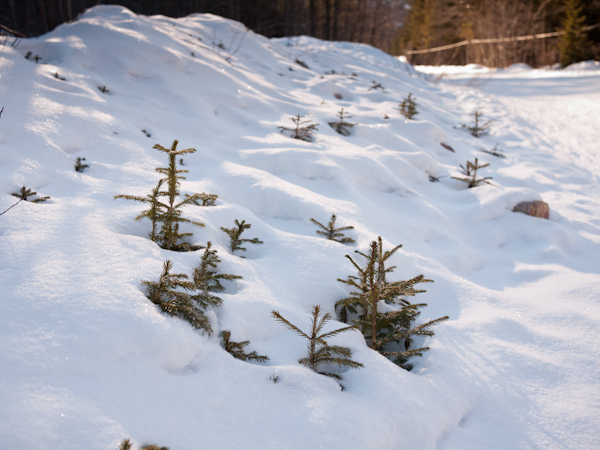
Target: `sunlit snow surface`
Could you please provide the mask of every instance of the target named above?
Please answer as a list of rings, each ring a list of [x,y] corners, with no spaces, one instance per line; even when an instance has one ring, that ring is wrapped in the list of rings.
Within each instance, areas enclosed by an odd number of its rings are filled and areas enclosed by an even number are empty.
[[[44,204],[21,203],[0,217],[0,448],[8,450],[113,449],[127,436],[137,444],[157,443],[175,450],[204,449],[596,449],[600,433],[600,125],[600,66],[589,61],[564,70],[533,70],[521,65],[502,70],[470,67],[417,70],[369,46],[307,38],[265,39],[232,22],[207,14],[178,19],[137,16],[122,7],[99,6],[42,37],[0,47],[0,213],[17,201],[10,194],[24,185],[52,199]],[[334,315],[334,304],[349,292],[338,280],[354,273],[345,255],[364,250],[380,235],[388,249],[403,244],[393,258],[393,281],[424,274],[435,282],[413,300],[427,303],[422,320],[451,316],[426,343],[432,349],[407,373],[367,347],[358,331],[339,335],[332,343],[348,346],[364,368],[343,373],[344,392],[334,380],[316,374],[296,362],[306,354],[305,342],[269,317],[272,309],[306,329],[313,303]],[[193,229],[195,243],[212,242],[220,253],[222,271],[244,276],[222,296],[225,305],[211,313],[216,334],[200,335],[184,322],[161,314],[146,298],[139,281],[158,279],[165,259],[174,260],[174,271],[191,274],[201,253],[171,253],[148,240],[149,223],[133,221],[143,208],[136,203],[112,199],[115,194],[149,195],[166,160],[152,145],[169,146],[174,139],[199,151],[184,157],[184,193],[207,192],[219,195],[216,207],[187,207],[185,216],[206,223],[205,229]],[[266,366],[238,361],[220,347],[217,332],[229,328],[235,341],[251,340],[251,348],[272,358]],[[259,237],[265,244],[249,247],[245,260],[227,251],[228,238],[219,228],[233,226],[235,218],[252,224],[247,237]],[[318,237],[310,218],[326,223],[333,212],[358,243],[346,246]],[[320,124],[313,143],[291,139],[277,131],[299,113]],[[491,165],[480,172],[494,184],[471,189],[449,176],[460,176],[459,165],[475,158]],[[522,200],[545,200],[551,207],[550,221],[510,212]],[[477,110],[492,122],[490,134],[478,140],[459,127]],[[343,106],[357,124],[350,137],[342,137],[327,125]],[[403,119],[397,105],[411,92],[420,112],[413,122]],[[74,159],[84,156],[90,168],[82,174],[74,171]],[[506,159],[486,154],[497,142]],[[369,89],[377,82],[386,89]]]

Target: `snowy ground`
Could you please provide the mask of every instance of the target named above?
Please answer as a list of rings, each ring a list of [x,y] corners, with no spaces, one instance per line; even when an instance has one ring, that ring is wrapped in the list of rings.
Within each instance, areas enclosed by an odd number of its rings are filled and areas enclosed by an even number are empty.
[[[52,199],[45,203],[22,202],[0,217],[0,449],[115,449],[126,436],[138,444],[153,442],[175,449],[596,449],[600,433],[600,150],[600,66],[589,61],[565,70],[534,70],[521,66],[494,71],[479,67],[414,69],[369,46],[301,38],[269,40],[217,16],[197,15],[182,19],[136,16],[121,7],[101,6],[44,36],[0,49],[0,213],[17,201],[10,194],[26,186]],[[313,303],[334,315],[334,304],[349,292],[338,280],[354,273],[345,255],[365,248],[380,235],[388,249],[403,244],[393,259],[395,280],[423,274],[435,281],[417,299],[428,304],[422,320],[450,315],[427,343],[432,349],[408,373],[368,348],[359,332],[340,334],[334,343],[348,346],[365,368],[344,373],[343,386],[296,363],[305,353],[305,343],[270,317],[273,308],[299,326],[307,328]],[[213,242],[220,254],[222,271],[244,276],[223,295],[224,306],[211,312],[216,334],[200,335],[184,322],[161,314],[146,298],[139,281],[157,279],[166,258],[174,261],[175,272],[192,273],[201,252],[175,253],[161,249],[146,237],[150,224],[133,220],[143,207],[112,197],[117,194],[147,195],[160,177],[153,169],[166,163],[153,144],[169,146],[174,139],[199,151],[183,158],[188,173],[183,192],[210,192],[219,196],[215,207],[188,207],[185,216],[207,223],[204,229],[192,229],[195,243]],[[272,358],[266,366],[238,361],[220,347],[217,332],[230,328],[233,340],[251,340],[251,348]],[[247,237],[259,237],[265,244],[250,247],[245,259],[227,252],[228,239],[219,227],[231,227],[236,218],[252,224]],[[314,143],[290,139],[276,129],[300,112],[321,125]],[[310,217],[325,223],[334,212],[340,226],[353,225],[354,247],[318,238]],[[460,176],[459,165],[475,158],[491,164],[481,172],[494,184],[471,189],[445,175]],[[476,109],[493,121],[490,134],[477,140],[460,127]],[[519,201],[540,199],[550,204],[550,221],[510,211]],[[343,106],[357,124],[350,137],[342,137],[327,125]],[[399,115],[398,104],[410,93],[417,99],[419,114],[412,122]],[[75,158],[84,156],[90,167],[83,174],[73,170]],[[506,159],[485,154],[498,142]],[[375,80],[386,88],[371,90]]]

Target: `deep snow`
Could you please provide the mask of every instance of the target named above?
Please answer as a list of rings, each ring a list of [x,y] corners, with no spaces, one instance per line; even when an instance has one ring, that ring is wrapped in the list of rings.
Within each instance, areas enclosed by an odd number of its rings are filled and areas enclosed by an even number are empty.
[[[268,40],[237,23],[207,14],[178,19],[138,16],[119,6],[99,6],[44,36],[0,49],[0,213],[17,201],[10,194],[24,185],[52,199],[45,204],[22,202],[0,217],[0,448],[5,449],[115,449],[123,438],[181,449],[595,449],[600,435],[599,367],[600,283],[600,126],[600,66],[589,61],[564,70],[533,70],[520,65],[500,71],[477,67],[415,69],[369,46],[300,37]],[[393,258],[395,280],[422,274],[436,281],[415,299],[427,303],[422,320],[451,316],[426,343],[432,349],[408,373],[367,348],[359,332],[343,333],[331,342],[350,347],[363,369],[344,372],[344,392],[334,380],[316,374],[296,362],[305,355],[305,343],[270,317],[273,308],[296,325],[307,327],[313,303],[334,315],[334,303],[349,293],[337,280],[354,273],[345,255],[365,248],[380,235],[388,248],[404,244]],[[143,207],[112,197],[117,194],[147,195],[155,185],[165,158],[152,145],[169,146],[174,139],[198,152],[183,158],[188,173],[182,192],[210,192],[220,196],[215,207],[187,207],[186,216],[207,224],[194,230],[194,243],[214,242],[225,272],[244,276],[223,294],[224,306],[211,312],[216,334],[200,335],[184,322],[161,314],[145,297],[140,280],[157,280],[166,259],[174,260],[174,271],[191,274],[201,252],[175,253],[161,249],[146,237],[150,224],[133,220]],[[217,332],[229,328],[234,340],[251,340],[251,349],[272,358],[266,366],[240,362],[219,347]],[[245,259],[227,252],[228,239],[219,227],[231,227],[236,218],[253,224],[246,236],[260,238],[264,245],[250,246]],[[310,217],[325,223],[334,212],[340,226],[352,225],[356,246],[345,246],[318,237]],[[475,158],[491,164],[480,175],[493,177],[492,185],[468,189],[463,183],[443,175],[459,176],[459,165]],[[314,143],[293,140],[277,131],[299,113],[320,124]],[[476,140],[460,127],[476,109],[493,121],[490,134]],[[519,201],[540,199],[550,203],[550,221],[510,211]],[[339,135],[327,125],[343,106],[358,124],[348,138]],[[398,104],[410,93],[417,99],[419,114],[412,122],[399,115]],[[84,157],[91,168],[80,174],[73,169],[76,157]],[[498,143],[505,160],[480,152]],[[386,90],[371,89],[375,80]]]

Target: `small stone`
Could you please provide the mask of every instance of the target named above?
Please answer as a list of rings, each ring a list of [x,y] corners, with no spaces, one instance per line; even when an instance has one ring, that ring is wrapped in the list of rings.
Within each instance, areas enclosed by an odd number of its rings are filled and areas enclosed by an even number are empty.
[[[531,216],[544,218],[547,219],[549,218],[549,205],[542,201],[526,201],[518,204],[513,208],[513,212],[521,212]]]

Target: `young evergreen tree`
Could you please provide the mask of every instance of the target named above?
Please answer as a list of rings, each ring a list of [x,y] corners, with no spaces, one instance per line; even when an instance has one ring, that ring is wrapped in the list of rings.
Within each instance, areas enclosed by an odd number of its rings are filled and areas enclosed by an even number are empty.
[[[201,307],[197,306],[195,301],[189,293],[195,289],[194,283],[189,281],[187,275],[183,274],[171,274],[172,262],[168,259],[163,266],[163,271],[158,282],[146,281],[142,281],[142,285],[146,287],[147,291],[147,298],[164,312],[168,314],[185,320],[192,325],[193,328],[201,330],[211,330],[210,321]]]
[[[245,361],[264,363],[270,360],[268,356],[259,355],[255,350],[249,353],[244,350],[250,343],[248,340],[237,342],[231,340],[231,330],[223,330],[220,334],[222,347],[228,352],[236,358]]]
[[[338,133],[344,136],[349,136],[351,133],[351,129],[357,124],[351,123],[345,121],[353,116],[344,111],[343,107],[337,114],[339,121],[337,122],[329,122],[328,124]]]
[[[489,133],[490,123],[491,125],[492,121],[486,121],[485,123],[481,123],[481,117],[484,115],[476,110],[473,114],[474,118],[474,126],[469,126],[465,124],[461,124],[461,127],[468,129],[473,136],[478,138]]]
[[[167,189],[166,192],[167,208],[161,216],[162,227],[159,235],[163,249],[181,251],[197,250],[200,246],[193,246],[185,242],[179,243],[181,239],[192,235],[192,233],[181,233],[179,230],[180,224],[185,223],[193,224],[200,227],[204,227],[203,223],[190,220],[182,217],[181,207],[199,198],[199,194],[195,194],[187,197],[184,200],[178,201],[180,194],[179,189],[180,185],[180,181],[185,179],[180,173],[188,173],[187,169],[177,169],[177,157],[184,154],[193,153],[197,150],[192,148],[177,150],[178,140],[174,140],[170,149],[165,148],[159,144],[154,145],[154,148],[167,154],[169,162],[168,167],[160,167],[155,170],[164,175]]]
[[[208,194],[203,192],[198,194],[197,195],[197,199],[191,201],[191,203],[197,206],[215,206],[215,201],[217,200],[218,196],[219,195],[213,194]],[[186,197],[192,197],[187,194],[186,193]]]
[[[133,446],[130,440],[127,438],[128,439],[124,439],[120,444],[118,448],[118,450],[132,450]]]
[[[79,157],[76,158],[75,170],[78,172],[82,172],[86,169],[89,168],[89,165],[83,163],[84,160],[85,162],[85,158]]]
[[[314,136],[318,130],[317,124],[313,123],[309,120],[302,120],[305,116],[298,114],[295,116],[290,118],[295,125],[295,127],[291,128],[280,126],[277,128],[282,132],[287,131],[292,133],[291,137],[297,139],[309,142],[312,142]]]
[[[191,220],[183,217],[182,207],[188,204],[195,204],[202,199],[201,194],[187,195],[182,201],[179,189],[181,180],[185,179],[181,174],[189,171],[177,168],[177,156],[197,151],[192,148],[181,150],[176,149],[178,141],[174,140],[170,150],[158,144],[152,147],[168,154],[168,167],[160,167],[155,170],[164,175],[150,195],[144,197],[128,195],[117,195],[113,198],[120,198],[131,200],[150,205],[149,209],[142,212],[135,220],[140,220],[145,217],[150,219],[152,223],[152,230],[148,236],[164,249],[176,251],[193,251],[202,247],[190,244],[181,240],[193,235],[189,232],[180,232],[180,225],[189,223],[200,227],[204,227],[203,223]]]
[[[253,244],[263,244],[263,241],[261,241],[257,238],[248,239],[240,238],[241,234],[247,229],[251,228],[251,224],[246,224],[244,219],[240,223],[236,218],[235,222],[236,228],[226,229],[228,228],[221,227],[221,230],[228,234],[230,238],[230,249],[233,254],[237,250],[244,251],[248,250],[244,247],[242,247],[242,243],[247,242]]]
[[[321,309],[319,305],[313,305],[310,333],[306,333],[283,317],[278,311],[273,310],[272,315],[276,320],[302,337],[308,340],[308,356],[299,360],[298,362],[319,374],[341,380],[341,375],[331,372],[327,372],[320,369],[324,365],[336,365],[340,367],[355,368],[363,367],[363,364],[356,362],[351,359],[352,353],[349,348],[340,346],[330,346],[325,340],[343,332],[355,329],[355,325],[342,328],[326,333],[322,333],[323,326],[332,318],[328,312],[324,316],[320,316]]]
[[[49,199],[51,198],[47,196],[46,196],[31,200],[28,198],[38,195],[37,192],[33,191],[30,189],[23,186],[18,193],[12,193],[11,195],[16,197],[20,199],[20,201],[23,200],[33,203],[39,203],[44,202]]]
[[[499,144],[497,143],[491,150],[481,149],[481,151],[492,155],[501,158],[505,158],[505,155],[503,154],[501,149],[498,148]]]
[[[317,230],[316,233],[321,236],[323,236],[328,239],[344,244],[351,244],[355,243],[355,240],[349,237],[345,237],[343,231],[348,230],[354,229],[354,227],[350,226],[335,228],[335,224],[337,218],[335,214],[332,214],[331,218],[327,226],[325,226],[313,218],[310,219],[313,223],[319,226],[323,230]]]
[[[408,97],[404,99],[400,105],[400,113],[406,118],[412,120],[418,113],[417,108],[417,104],[413,98],[411,93],[409,93]]]
[[[204,311],[209,307],[218,307],[222,305],[222,299],[212,293],[218,293],[226,291],[221,281],[227,281],[231,282],[243,278],[237,275],[217,273],[218,264],[221,262],[217,255],[217,250],[212,248],[212,243],[209,241],[201,258],[199,266],[194,269],[193,278],[193,285],[196,293],[191,296],[197,307]],[[212,328],[208,322],[204,328],[208,334],[212,334]]]
[[[414,349],[410,348],[414,336],[434,336],[430,328],[434,325],[448,319],[447,316],[418,325],[414,324],[421,313],[417,310],[427,304],[412,304],[403,297],[411,297],[426,291],[414,288],[418,284],[424,282],[433,282],[421,275],[405,281],[388,282],[385,277],[394,270],[396,266],[386,267],[385,263],[402,245],[398,245],[389,251],[383,251],[382,240],[380,236],[377,241],[372,241],[368,253],[356,252],[366,260],[363,268],[348,255],[345,255],[358,271],[358,276],[350,276],[345,280],[337,279],[354,289],[348,298],[338,301],[335,306],[340,310],[341,321],[348,323],[352,322],[361,330],[369,347],[390,358],[401,367],[409,370],[413,367],[406,361],[413,356],[420,356],[430,348],[424,347]]]
[[[461,165],[460,166],[463,172],[466,177],[451,177],[451,178],[465,182],[468,184],[468,188],[478,187],[481,183],[490,184],[487,180],[493,179],[491,178],[493,177],[477,178],[477,170],[489,166],[489,163],[481,165],[480,166],[476,157],[474,163],[467,161],[467,165],[466,168]]]
[[[580,0],[564,0],[565,14],[562,24],[562,30],[565,33],[558,38],[558,48],[560,55],[560,64],[564,67],[576,62],[593,58],[593,53],[591,50],[591,43],[588,39],[586,34],[583,30],[586,18],[583,14],[583,7]]]

